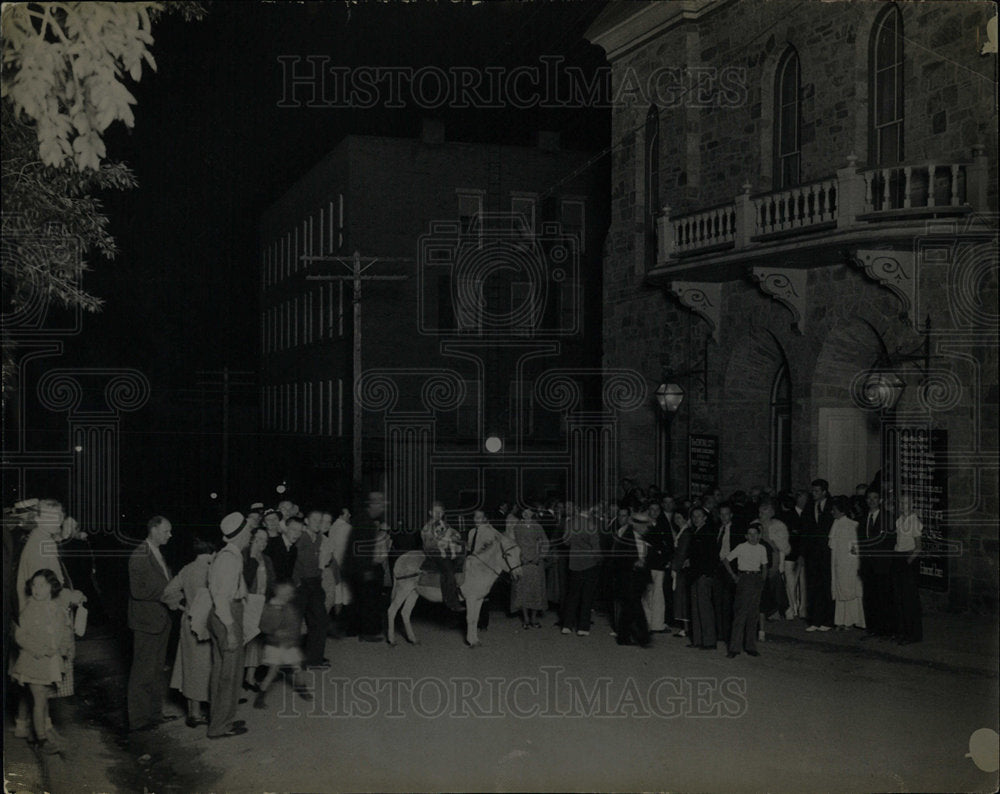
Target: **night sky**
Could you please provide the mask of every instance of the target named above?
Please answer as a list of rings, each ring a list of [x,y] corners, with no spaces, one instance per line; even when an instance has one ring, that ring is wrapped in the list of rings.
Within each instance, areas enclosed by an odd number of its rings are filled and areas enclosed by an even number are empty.
[[[109,156],[129,163],[139,178],[139,189],[105,198],[121,253],[114,263],[96,260],[85,285],[107,301],[102,315],[88,317],[80,353],[91,364],[141,367],[157,384],[182,384],[198,369],[256,369],[258,353],[256,224],[261,212],[348,133],[418,137],[423,116],[431,115],[445,120],[448,140],[499,141],[532,145],[538,128],[561,129],[566,148],[604,149],[611,116],[607,110],[554,109],[544,110],[404,109],[278,108],[283,82],[279,56],[327,55],[334,66],[466,66],[538,64],[538,55],[560,55],[589,72],[604,62],[602,52],[582,39],[582,33],[600,10],[601,3],[368,4],[215,2],[201,23],[166,16],[154,29],[157,73],[146,72],[133,90],[138,102],[132,131],[117,125],[106,136]]]
[[[209,491],[218,487],[221,399],[196,391],[199,370],[257,370],[259,363],[259,285],[257,225],[261,213],[349,133],[418,137],[425,116],[445,121],[448,140],[535,145],[538,129],[560,130],[564,148],[603,151],[610,137],[610,110],[584,107],[547,109],[369,108],[280,108],[284,72],[278,56],[329,56],[331,67],[441,66],[496,67],[539,66],[539,56],[560,56],[588,76],[605,64],[603,52],[581,37],[604,3],[365,4],[212,2],[203,21],[184,22],[179,16],[165,16],[153,28],[157,72],[144,71],[140,83],[129,85],[137,100],[133,130],[116,123],[105,135],[109,158],[129,163],[140,180],[137,190],[103,196],[120,253],[113,263],[93,256],[84,286],[105,300],[103,313],[85,316],[83,334],[66,342],[66,356],[51,366],[134,367],[145,373],[153,386],[149,402],[139,413],[124,415],[121,428],[122,499],[127,524],[156,512],[199,514]],[[253,495],[257,479],[247,459],[260,454],[255,415],[256,390],[235,394],[231,477],[245,486],[241,498]],[[51,415],[52,430],[59,436],[66,417]]]

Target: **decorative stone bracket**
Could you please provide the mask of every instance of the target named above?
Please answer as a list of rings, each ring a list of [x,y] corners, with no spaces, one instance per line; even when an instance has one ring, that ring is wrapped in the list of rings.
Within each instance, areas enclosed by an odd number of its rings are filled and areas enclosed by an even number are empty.
[[[917,286],[914,252],[910,251],[876,250],[857,250],[853,257],[853,262],[864,269],[868,276],[893,292],[899,299],[903,306],[903,310],[915,328],[918,324],[913,312]]]
[[[791,311],[795,328],[801,334],[805,332],[807,271],[789,268],[784,269],[778,268],[754,267],[752,271],[753,278],[757,281],[762,292],[770,296],[784,305]]]
[[[667,290],[674,295],[682,305],[688,308],[706,320],[710,327],[713,339],[719,343],[722,296],[722,283],[672,281]]]

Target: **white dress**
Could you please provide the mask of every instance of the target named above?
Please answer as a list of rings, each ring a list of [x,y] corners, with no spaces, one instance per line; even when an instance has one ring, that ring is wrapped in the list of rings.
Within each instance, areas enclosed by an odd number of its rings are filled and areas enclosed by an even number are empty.
[[[851,549],[856,547],[858,541],[857,532],[857,523],[845,515],[834,521],[829,534],[829,546],[831,550],[831,593],[835,603],[835,625],[840,626],[855,626],[861,628],[866,626],[864,615],[862,597],[862,583],[858,574],[859,558],[857,554],[852,554]]]

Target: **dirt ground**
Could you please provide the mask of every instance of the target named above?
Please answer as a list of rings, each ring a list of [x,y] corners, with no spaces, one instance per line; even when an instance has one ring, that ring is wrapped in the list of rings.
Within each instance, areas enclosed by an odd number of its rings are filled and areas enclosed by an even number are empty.
[[[994,791],[998,776],[980,771],[966,755],[973,730],[997,726],[997,677],[981,671],[890,659],[864,645],[834,646],[773,637],[760,646],[761,657],[728,659],[721,643],[716,651],[690,649],[683,638],[657,634],[652,648],[618,647],[600,616],[590,637],[563,636],[548,614],[541,629],[522,630],[520,622],[496,614],[480,648],[465,648],[460,633],[429,609],[414,620],[421,644],[394,647],[348,639],[327,641],[332,669],[316,675],[313,703],[303,702],[284,685],[271,691],[267,710],[240,707],[250,731],[244,736],[213,741],[178,720],[151,734],[122,734],[125,677],[119,654],[109,640],[80,655],[77,702],[56,715],[72,747],[45,777],[24,742],[7,742],[8,791],[121,791],[658,791]]]

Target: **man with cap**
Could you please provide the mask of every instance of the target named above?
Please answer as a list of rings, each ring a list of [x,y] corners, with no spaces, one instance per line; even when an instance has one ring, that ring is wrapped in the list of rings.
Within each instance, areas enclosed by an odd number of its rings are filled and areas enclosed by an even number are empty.
[[[383,531],[383,520],[386,504],[383,492],[372,491],[368,496],[364,509],[357,511],[345,553],[345,570],[354,595],[358,636],[360,641],[377,642],[382,640],[382,623],[381,590],[383,577],[379,538]]]
[[[210,719],[207,738],[215,739],[244,734],[248,731],[243,721],[233,721],[239,698],[244,668],[243,609],[247,591],[243,576],[243,552],[249,542],[251,531],[242,513],[234,512],[224,517],[219,526],[226,544],[215,557],[209,570],[208,585],[213,604],[209,622],[212,647],[212,662],[210,678]]]

